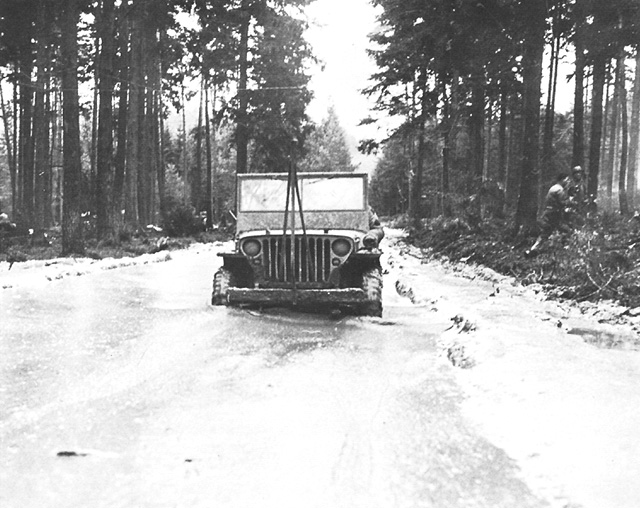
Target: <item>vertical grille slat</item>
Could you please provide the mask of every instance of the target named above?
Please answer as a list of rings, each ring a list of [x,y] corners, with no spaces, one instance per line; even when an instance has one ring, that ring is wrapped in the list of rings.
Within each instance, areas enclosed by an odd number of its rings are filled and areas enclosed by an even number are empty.
[[[324,237],[308,236],[306,240],[304,236],[298,236],[295,241],[294,251],[295,257],[295,266],[291,266],[292,257],[291,238],[287,237],[284,241],[282,237],[270,237],[262,240],[262,259],[266,277],[269,281],[284,283],[292,283],[295,276],[295,282],[324,283],[328,282],[331,270],[331,240]]]

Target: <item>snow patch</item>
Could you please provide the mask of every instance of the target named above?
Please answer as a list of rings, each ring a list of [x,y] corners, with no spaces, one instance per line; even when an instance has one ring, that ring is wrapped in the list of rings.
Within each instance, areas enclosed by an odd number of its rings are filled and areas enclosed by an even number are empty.
[[[46,260],[32,260],[11,265],[7,262],[0,262],[0,290],[29,286],[36,286],[63,279],[67,277],[81,276],[108,270],[170,261],[174,257],[184,255],[181,250],[169,252],[165,251],[133,257],[95,259],[89,258],[58,258]],[[198,253],[219,250],[227,243],[217,242],[209,244],[192,244],[185,251]]]

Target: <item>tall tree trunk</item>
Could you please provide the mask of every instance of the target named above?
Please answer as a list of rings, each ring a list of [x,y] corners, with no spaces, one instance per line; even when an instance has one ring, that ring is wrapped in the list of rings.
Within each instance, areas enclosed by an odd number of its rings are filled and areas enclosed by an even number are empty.
[[[33,122],[33,84],[31,80],[33,68],[31,42],[29,42],[21,59],[19,70],[20,96],[19,108],[20,112],[19,124],[18,181],[18,202],[16,219],[24,225],[32,227],[34,218],[34,157]]]
[[[208,80],[205,84],[205,95],[204,99],[205,121],[206,151],[206,176],[205,201],[205,209],[207,216],[207,227],[211,228],[213,225],[212,186],[212,148],[210,116],[209,91]]]
[[[472,184],[472,189],[477,191],[483,180],[484,164],[484,144],[483,142],[485,97],[484,84],[484,78],[480,72],[476,70],[476,75],[471,78],[471,102],[469,120],[469,163],[473,173]]]
[[[13,122],[13,137],[12,141],[14,157],[14,164],[11,185],[12,183],[12,210],[14,218],[20,213],[21,205],[21,186],[20,182],[21,150],[19,144],[20,117],[19,96],[19,89],[18,78],[13,82],[13,112],[12,116]]]
[[[119,62],[119,87],[117,129],[117,147],[114,160],[114,177],[112,198],[114,218],[118,224],[122,223],[123,217],[125,185],[127,145],[128,134],[127,129],[129,121],[128,117],[129,113],[128,105],[131,52],[129,46],[129,23],[127,17],[127,12],[129,8],[128,1],[124,1],[119,10],[119,49],[120,53]]]
[[[156,95],[157,109],[157,113],[158,117],[157,122],[158,130],[157,134],[158,144],[158,156],[157,175],[160,221],[163,222],[165,217],[166,209],[166,188],[164,145],[164,114],[162,106],[161,91]],[[162,59],[160,59],[158,76],[161,81],[162,71]]]
[[[154,43],[154,30],[149,26],[146,14],[144,14],[142,23],[141,52],[141,69],[140,81],[141,85],[139,106],[138,110],[139,122],[138,198],[139,218],[143,226],[152,222],[151,212],[152,204],[153,172],[151,167],[153,162],[152,155],[153,151],[151,134],[153,125],[152,98],[153,81],[151,77],[155,60]]]
[[[2,80],[0,76],[0,105],[3,121],[3,128],[5,144],[7,152],[7,158],[10,176],[11,198],[11,207],[12,215],[14,214],[15,204],[16,172],[15,154],[13,140],[13,136],[12,132],[15,127],[15,122],[10,121],[10,114],[7,103],[5,102],[2,85]]]
[[[498,172],[497,177],[499,184],[506,188],[507,164],[508,141],[507,134],[508,96],[503,86],[500,93],[500,112],[498,136]]]
[[[46,99],[48,92],[48,62],[50,58],[48,46],[48,14],[46,0],[39,0],[38,7],[37,24],[38,28],[37,55],[37,73],[35,95],[34,117],[33,121],[34,129],[34,219],[33,226],[36,231],[42,231],[45,226],[45,210],[48,205],[46,190],[46,181],[50,173],[49,160],[49,115],[46,109]]]
[[[620,167],[618,185],[620,212],[626,217],[629,213],[629,205],[627,197],[627,176],[628,130],[627,97],[625,79],[626,68],[625,63],[625,58],[624,51],[618,58],[618,72],[620,76],[619,83],[620,88],[619,93],[621,108],[621,132],[620,134],[622,139],[620,153]]]
[[[49,69],[47,84],[48,91],[45,97],[45,110],[48,115],[47,121],[49,133],[46,144],[47,154],[47,164],[48,172],[45,179],[44,186],[44,201],[45,205],[44,210],[44,215],[45,227],[50,227],[55,224],[53,212],[54,202],[53,186],[54,174],[54,156],[53,156],[56,132],[55,127],[57,121],[59,117],[55,100],[55,92],[53,92],[53,85],[51,69]]]
[[[190,178],[189,163],[188,152],[187,137],[186,114],[186,106],[185,87],[183,83],[181,90],[181,103],[182,125],[182,148],[181,152],[182,164],[183,186],[183,200],[184,204],[189,203],[189,194],[190,188],[189,184]]]
[[[623,67],[619,59],[616,64],[614,87],[610,121],[609,154],[606,164],[606,195],[608,202],[612,204],[614,179],[618,152],[618,143],[619,129],[618,125],[621,107],[621,100],[620,91],[623,84],[624,77],[621,73],[623,72]]]
[[[540,108],[543,52],[544,52],[545,23],[547,11],[547,5],[545,0],[528,0],[523,6],[523,19],[527,20],[525,32],[524,47],[522,63],[523,71],[524,101],[524,134],[522,156],[522,167],[520,177],[520,187],[518,203],[516,214],[516,228],[521,229],[526,233],[536,230],[538,195],[539,167],[538,163],[539,147]]]
[[[583,32],[584,30],[584,21],[583,4],[582,0],[577,0],[576,5],[576,25],[574,42],[575,50],[575,73],[574,104],[572,166],[584,166],[584,95],[585,81],[584,77],[586,61],[585,56],[585,49]]]
[[[110,206],[111,183],[113,175],[113,115],[112,100],[114,87],[113,72],[113,65],[115,49],[114,38],[114,21],[115,9],[114,0],[102,0],[102,12],[99,18],[100,22],[97,28],[100,41],[101,54],[99,60],[98,75],[99,97],[99,110],[96,168],[96,198],[97,232],[98,238],[105,238],[110,232],[111,213]]]
[[[61,157],[63,142],[62,135],[63,127],[63,123],[61,107],[62,99],[60,90],[53,91],[53,105],[51,109],[53,113],[50,158],[52,171],[51,180],[51,184],[52,206],[51,205],[52,224],[60,224],[62,220],[62,204],[63,200],[61,180],[62,155]]]
[[[202,204],[200,194],[202,167],[202,155],[203,111],[203,107],[205,91],[205,77],[201,75],[199,108],[198,113],[198,120],[196,134],[196,153],[195,170],[192,175],[191,188],[192,199],[195,206],[198,211]]]
[[[549,73],[547,92],[547,98],[545,110],[544,127],[541,162],[540,196],[544,196],[546,190],[551,182],[553,182],[554,170],[552,163],[553,159],[553,146],[555,115],[555,97],[557,86],[557,75],[560,43],[560,39],[556,32],[557,19],[554,19],[554,36],[551,42],[551,55],[548,69]]]
[[[161,216],[160,212],[161,206],[160,192],[161,138],[160,120],[162,115],[161,106],[162,85],[161,68],[161,57],[158,44],[161,37],[159,33],[156,39],[154,36],[154,43],[156,46],[155,57],[151,67],[151,83],[149,97],[149,107],[150,115],[149,122],[150,158],[149,176],[151,183],[150,187],[151,215],[150,220],[155,224]]]
[[[453,128],[453,120],[451,116],[451,100],[450,96],[447,92],[447,87],[446,80],[442,79],[443,120],[442,127],[442,141],[443,145],[442,154],[442,173],[441,184],[442,206],[442,214],[446,217],[450,217],[452,212],[450,204],[450,170],[451,148],[451,136]]]
[[[627,193],[630,206],[632,210],[636,208],[635,200],[637,192],[637,179],[638,161],[640,138],[640,51],[637,51],[635,65],[636,65],[633,94],[633,98],[631,114],[630,137],[629,164],[627,179]]]
[[[247,172],[248,154],[247,155],[248,141],[248,92],[247,88],[248,60],[248,52],[249,28],[251,17],[248,8],[249,4],[248,0],[243,0],[241,9],[242,21],[240,31],[239,66],[238,91],[238,106],[236,132],[236,148],[237,152],[236,171],[239,174]]]
[[[81,153],[80,144],[78,78],[77,74],[78,62],[78,52],[77,29],[79,21],[79,12],[77,0],[61,0],[62,5],[61,32],[61,51],[62,74],[64,134],[63,143],[63,161],[64,175],[63,179],[64,197],[62,228],[62,253],[66,255],[83,253],[84,249],[82,220],[81,195]]]
[[[421,93],[420,102],[420,114],[418,118],[418,137],[417,158],[415,170],[412,180],[410,206],[409,213],[410,221],[415,228],[421,229],[421,209],[423,176],[424,170],[425,148],[427,101],[427,92],[426,81],[419,84]]]
[[[601,142],[603,123],[603,94],[606,77],[606,70],[607,64],[606,57],[602,54],[597,54],[593,64],[593,87],[591,113],[591,128],[589,146],[589,174],[587,191],[590,203],[590,209],[593,213],[597,208],[596,202],[598,194],[601,147]]]
[[[142,56],[140,42],[141,36],[137,11],[131,22],[131,52],[129,94],[127,121],[127,126],[125,190],[125,222],[134,227],[139,227],[138,188],[138,179],[140,155],[139,133],[140,105],[142,98]]]
[[[98,0],[95,12],[95,19],[94,23],[96,28],[94,32],[94,41],[96,52],[94,63],[95,68],[93,79],[93,91],[91,115],[91,136],[89,150],[89,160],[90,164],[89,179],[89,186],[91,198],[89,205],[93,214],[97,214],[98,209],[97,200],[97,162],[98,140],[98,134],[100,87],[100,73],[102,52],[101,41],[102,10],[101,7],[102,0]]]

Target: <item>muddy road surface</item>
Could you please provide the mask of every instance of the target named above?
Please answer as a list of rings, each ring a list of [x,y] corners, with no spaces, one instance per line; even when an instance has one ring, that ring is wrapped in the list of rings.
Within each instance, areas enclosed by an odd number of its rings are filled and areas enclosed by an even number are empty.
[[[571,332],[568,323],[582,319],[500,279],[454,273],[452,269],[425,262],[391,236],[385,246],[385,306],[383,319],[301,313],[282,310],[258,311],[209,306],[211,279],[219,260],[210,246],[176,253],[165,262],[55,276],[42,267],[11,279],[0,292],[0,506],[7,508],[48,507],[368,507],[632,507],[640,504],[637,480],[640,433],[638,375],[640,368],[636,350],[599,350]]]

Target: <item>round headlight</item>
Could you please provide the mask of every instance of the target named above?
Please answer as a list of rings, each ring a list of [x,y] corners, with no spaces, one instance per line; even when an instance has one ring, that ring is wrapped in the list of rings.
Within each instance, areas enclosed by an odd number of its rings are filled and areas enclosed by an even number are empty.
[[[348,240],[344,239],[337,239],[332,243],[331,247],[334,254],[341,257],[346,256],[351,250],[351,244]]]
[[[254,239],[250,239],[243,242],[241,248],[244,254],[249,257],[255,257],[260,253],[261,249],[261,245],[259,241]]]

